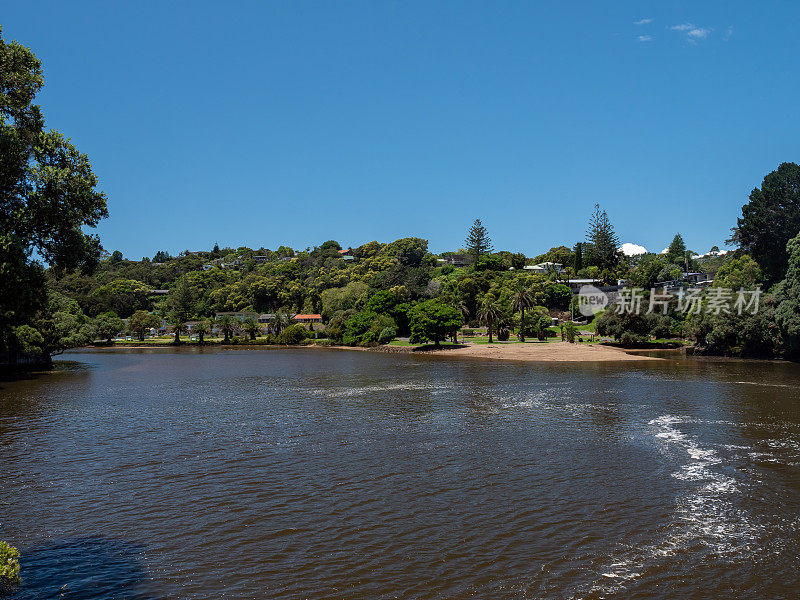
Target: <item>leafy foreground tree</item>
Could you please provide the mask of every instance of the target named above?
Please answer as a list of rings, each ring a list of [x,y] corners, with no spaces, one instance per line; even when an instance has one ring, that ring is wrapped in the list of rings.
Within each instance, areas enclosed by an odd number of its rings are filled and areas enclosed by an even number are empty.
[[[491,239],[488,234],[480,219],[476,219],[470,229],[465,242],[468,254],[472,257],[475,264],[477,264],[482,256],[491,253],[492,249]]]
[[[0,363],[17,363],[19,358],[49,365],[51,348],[43,347],[33,355],[27,355],[19,336],[30,337],[37,315],[48,311],[48,296],[41,260],[59,271],[79,268],[89,273],[97,264],[101,249],[98,239],[84,233],[83,227],[95,227],[107,214],[105,195],[96,190],[97,179],[85,154],[81,154],[59,131],[45,130],[42,110],[32,102],[43,85],[42,65],[31,50],[15,42],[8,43],[0,37],[0,181],[0,271],[2,278],[0,289]],[[47,340],[39,331],[42,345]]]
[[[0,540],[0,595],[4,586],[17,585],[20,583],[20,567],[19,560],[20,554],[18,550],[4,541]]]
[[[433,340],[435,346],[439,347],[442,341],[459,329],[463,324],[463,318],[460,311],[435,298],[419,303],[409,313],[409,324],[411,332],[410,341],[415,344]]]
[[[769,285],[778,282],[783,278],[788,266],[787,244],[800,230],[800,165],[793,163],[782,163],[777,169],[764,177],[761,187],[753,190],[750,194],[748,203],[742,207],[742,217],[738,219],[737,227],[733,229],[732,241],[748,252],[760,266]]]

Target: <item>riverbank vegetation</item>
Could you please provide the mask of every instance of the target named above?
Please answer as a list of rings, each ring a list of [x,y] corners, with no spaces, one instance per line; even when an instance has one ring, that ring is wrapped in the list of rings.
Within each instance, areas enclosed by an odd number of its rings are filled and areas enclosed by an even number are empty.
[[[20,554],[18,550],[6,542],[0,540],[0,595],[3,591],[20,584],[20,567],[19,560]]]

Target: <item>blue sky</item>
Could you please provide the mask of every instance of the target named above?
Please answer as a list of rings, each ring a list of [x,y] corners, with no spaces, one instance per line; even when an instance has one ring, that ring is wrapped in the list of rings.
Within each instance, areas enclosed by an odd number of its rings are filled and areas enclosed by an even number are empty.
[[[702,253],[725,241],[751,189],[782,161],[800,161],[800,121],[797,117],[800,4],[786,1],[584,2],[201,2],[25,2],[4,2],[2,35],[31,47],[44,62],[46,85],[39,97],[49,125],[64,132],[90,157],[108,198],[111,215],[98,229],[105,247],[134,257],[221,245],[303,248],[333,238],[346,246],[413,235],[428,238],[434,252],[459,248],[473,219],[482,218],[498,248],[537,254],[555,245],[580,241],[595,201],[607,210],[621,239],[659,252],[679,230],[690,248]]]

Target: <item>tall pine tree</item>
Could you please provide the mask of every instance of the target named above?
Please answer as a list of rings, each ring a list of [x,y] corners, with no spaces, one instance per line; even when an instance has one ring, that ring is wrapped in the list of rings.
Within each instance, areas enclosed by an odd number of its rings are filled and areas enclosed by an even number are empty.
[[[482,255],[490,253],[493,249],[490,238],[486,229],[482,224],[481,219],[476,219],[470,229],[467,237],[465,243],[469,254],[476,263]]]
[[[590,219],[586,235],[587,241],[592,246],[595,255],[599,263],[598,266],[603,269],[612,269],[617,266],[619,241],[610,222],[606,211],[600,209],[599,204],[595,204],[595,209]]]

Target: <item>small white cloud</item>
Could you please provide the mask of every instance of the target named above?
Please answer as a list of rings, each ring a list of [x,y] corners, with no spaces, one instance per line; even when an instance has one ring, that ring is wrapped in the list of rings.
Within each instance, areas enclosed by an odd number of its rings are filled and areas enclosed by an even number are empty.
[[[649,42],[653,40],[653,37],[650,35],[640,35],[636,38],[638,42]]]
[[[665,248],[659,253],[662,254],[667,254],[669,252],[669,248]]]
[[[687,32],[687,36],[692,39],[705,39],[711,31],[705,28],[695,28]]]
[[[626,256],[636,256],[648,253],[647,252],[646,247],[632,243],[624,243],[617,249],[620,251]]]
[[[685,34],[687,41],[695,45],[700,40],[706,39],[711,32],[711,29],[697,26],[689,21],[685,23],[669,27],[668,29]]]
[[[643,18],[639,20],[634,22],[635,25],[642,25],[649,24],[653,22],[653,18]]]

